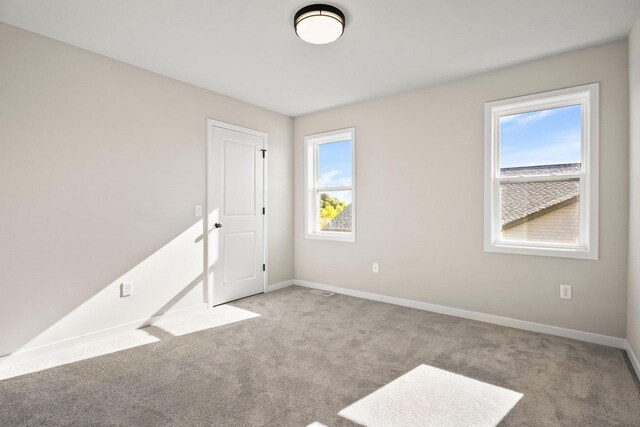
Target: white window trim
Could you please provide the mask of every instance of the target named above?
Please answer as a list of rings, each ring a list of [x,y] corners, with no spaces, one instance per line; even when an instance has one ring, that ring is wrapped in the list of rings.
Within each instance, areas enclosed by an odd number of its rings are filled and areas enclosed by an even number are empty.
[[[356,184],[355,151],[356,142],[355,127],[305,136],[304,141],[305,194],[305,238],[310,239],[355,242],[356,230]],[[351,186],[343,187],[321,187],[317,186],[318,154],[318,145],[328,143],[337,142],[351,140],[352,181]],[[352,194],[351,210],[352,214],[352,232],[334,232],[320,231],[318,227],[318,216],[319,208],[316,195],[317,191],[338,191],[351,190]]]
[[[598,260],[598,198],[599,178],[598,174],[599,128],[599,83],[585,85],[485,103],[485,198],[484,250],[490,252]],[[498,140],[499,132],[499,118],[503,116],[522,113],[544,109],[561,107],[582,104],[582,169],[580,173],[572,175],[562,175],[561,178],[580,178],[581,185],[580,202],[580,231],[581,240],[578,245],[509,242],[499,240],[500,232],[500,211],[499,188],[500,182],[521,180],[529,181],[554,179],[548,176],[514,177],[510,178],[500,177]]]

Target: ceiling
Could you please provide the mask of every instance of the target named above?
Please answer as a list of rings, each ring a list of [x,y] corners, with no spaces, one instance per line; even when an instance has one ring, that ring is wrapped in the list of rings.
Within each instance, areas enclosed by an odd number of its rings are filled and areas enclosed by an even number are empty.
[[[345,11],[347,25],[343,37],[330,45],[311,45],[300,40],[293,31],[293,16],[298,9],[315,1],[281,0],[0,0],[0,21],[87,49],[139,67],[255,104],[291,116],[295,116],[422,87],[578,48],[624,38],[640,12],[640,0],[347,0],[327,1]]]

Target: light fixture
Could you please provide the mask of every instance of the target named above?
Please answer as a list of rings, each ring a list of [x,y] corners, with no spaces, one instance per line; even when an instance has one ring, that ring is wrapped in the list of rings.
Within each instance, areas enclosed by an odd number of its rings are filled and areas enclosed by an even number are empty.
[[[309,43],[316,44],[325,44],[330,43],[336,40],[343,34],[345,23],[345,16],[338,8],[324,4],[313,4],[300,9],[296,14],[294,20],[294,25],[296,33],[301,39]]]

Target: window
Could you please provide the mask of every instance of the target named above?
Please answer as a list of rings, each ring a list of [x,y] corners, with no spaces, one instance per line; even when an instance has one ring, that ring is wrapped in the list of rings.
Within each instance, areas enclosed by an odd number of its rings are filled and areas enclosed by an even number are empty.
[[[583,86],[487,103],[485,107],[485,251],[592,259],[598,258],[598,119],[599,87],[597,83]]]
[[[306,186],[305,201],[305,238],[347,241],[355,242],[355,128],[346,129],[318,134],[305,137],[305,182]]]

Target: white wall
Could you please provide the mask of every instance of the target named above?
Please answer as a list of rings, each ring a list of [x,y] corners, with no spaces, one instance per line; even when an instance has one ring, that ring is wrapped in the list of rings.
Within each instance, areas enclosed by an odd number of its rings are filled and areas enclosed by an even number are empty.
[[[194,215],[194,204],[205,204],[206,118],[213,118],[269,133],[269,283],[276,283],[293,278],[292,191],[292,120],[287,117],[0,23],[0,298],[0,355],[11,353],[201,303],[203,262],[202,224]],[[134,280],[134,296],[120,299],[118,287],[121,280]]]
[[[627,288],[628,140],[628,64],[626,40],[594,48],[573,52],[421,90],[300,117],[294,120],[295,198],[295,276],[300,279],[618,337],[625,337]],[[600,259],[596,261],[487,253],[483,252],[483,105],[489,101],[583,84],[601,82],[600,233]],[[305,135],[352,126],[357,128],[357,243],[304,240],[303,139]],[[574,300],[559,300],[560,283],[573,284]],[[371,274],[371,262],[380,262],[380,274]]]
[[[630,151],[629,158],[630,174],[629,239],[628,296],[627,338],[636,356],[640,358],[640,20],[635,25],[629,37],[629,66],[630,100]]]

